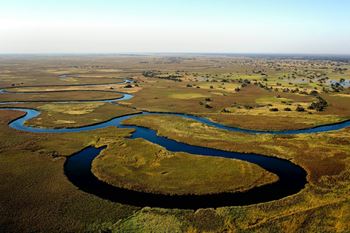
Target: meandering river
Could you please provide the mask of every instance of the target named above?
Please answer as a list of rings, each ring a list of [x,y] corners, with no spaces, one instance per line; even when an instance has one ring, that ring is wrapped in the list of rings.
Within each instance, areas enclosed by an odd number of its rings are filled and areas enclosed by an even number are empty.
[[[163,147],[172,152],[185,152],[194,155],[201,155],[236,159],[253,163],[272,173],[276,174],[280,178],[276,182],[253,188],[244,192],[210,194],[202,195],[167,195],[148,193],[130,190],[113,186],[98,179],[91,171],[91,165],[93,161],[105,147],[95,148],[91,146],[67,158],[64,167],[64,171],[68,179],[81,190],[107,200],[120,203],[141,206],[193,209],[201,208],[237,205],[246,205],[260,203],[280,199],[297,193],[304,188],[307,182],[306,178],[307,174],[305,170],[299,166],[287,160],[258,154],[232,152],[197,146],[187,144],[157,135],[155,131],[147,128],[135,126],[123,125],[123,121],[139,115],[174,115],[194,120],[215,128],[238,132],[258,134],[289,134],[316,133],[341,129],[350,126],[350,120],[328,125],[324,125],[306,129],[278,131],[264,131],[244,129],[227,126],[213,122],[206,118],[186,114],[178,113],[142,112],[130,115],[118,117],[105,122],[88,126],[73,128],[62,128],[58,129],[30,127],[24,124],[26,121],[38,116],[40,112],[34,109],[18,108],[2,108],[2,109],[22,111],[26,114],[10,122],[9,126],[17,130],[26,131],[34,133],[64,133],[88,131],[113,126],[121,128],[129,128],[134,129],[130,139],[141,138]],[[133,95],[122,93],[123,97],[118,99],[104,100],[97,102],[115,102],[132,99]],[[78,101],[60,101],[63,103],[70,103]]]

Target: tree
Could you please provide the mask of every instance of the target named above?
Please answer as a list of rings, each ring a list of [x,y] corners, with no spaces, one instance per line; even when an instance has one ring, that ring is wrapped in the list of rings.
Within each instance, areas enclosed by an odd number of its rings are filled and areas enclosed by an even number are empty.
[[[297,112],[304,112],[305,111],[304,107],[303,107],[299,105],[298,105],[296,109]]]

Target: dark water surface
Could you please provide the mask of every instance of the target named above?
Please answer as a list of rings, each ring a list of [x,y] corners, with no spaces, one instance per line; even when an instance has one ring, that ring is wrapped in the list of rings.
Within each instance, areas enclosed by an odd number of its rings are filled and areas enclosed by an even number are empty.
[[[191,115],[178,113],[157,113],[145,112],[119,117],[94,125],[75,128],[69,128],[51,129],[30,127],[24,125],[25,121],[33,118],[39,115],[39,111],[33,109],[15,108],[4,108],[6,109],[17,110],[26,112],[26,115],[12,121],[9,126],[15,129],[25,131],[36,133],[64,133],[88,131],[103,128],[110,126],[116,126],[122,128],[131,128],[135,130],[131,138],[141,138],[161,146],[172,152],[185,152],[194,155],[201,155],[241,160],[253,163],[272,173],[276,174],[280,179],[276,182],[253,188],[244,192],[211,194],[203,195],[167,195],[147,193],[129,190],[113,186],[97,179],[91,171],[91,165],[93,160],[105,147],[97,148],[89,147],[67,158],[64,167],[64,171],[69,180],[81,190],[97,196],[101,198],[120,203],[141,206],[193,209],[199,208],[214,207],[237,205],[248,205],[280,199],[287,196],[295,194],[304,188],[307,181],[306,177],[307,173],[304,169],[287,160],[256,154],[231,152],[210,148],[190,145],[173,140],[157,135],[155,131],[144,127],[122,125],[121,121],[140,115],[174,115],[190,119],[221,129],[238,132],[258,134],[289,134],[316,133],[341,129],[350,126],[350,121],[346,121],[334,124],[319,126],[312,128],[296,130],[276,131],[263,131],[243,129],[235,127],[231,127],[210,121],[209,119]],[[125,94],[121,99],[105,100],[103,102],[112,102],[131,99],[133,95]]]

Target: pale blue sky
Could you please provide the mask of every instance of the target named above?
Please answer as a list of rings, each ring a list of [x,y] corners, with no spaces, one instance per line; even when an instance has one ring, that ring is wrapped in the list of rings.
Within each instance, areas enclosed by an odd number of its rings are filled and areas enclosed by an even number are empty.
[[[116,1],[108,0],[58,0],[54,1],[24,0],[0,0],[0,53],[97,53],[152,52],[217,52],[240,53],[295,53],[350,54],[350,1],[344,0],[279,0],[218,0],[214,1],[202,0],[187,0],[169,1],[151,0],[147,1],[135,0]]]

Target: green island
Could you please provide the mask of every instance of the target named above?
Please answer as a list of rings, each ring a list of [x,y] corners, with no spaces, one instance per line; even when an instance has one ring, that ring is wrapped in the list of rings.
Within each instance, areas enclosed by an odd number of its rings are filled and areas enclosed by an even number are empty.
[[[232,192],[243,191],[256,186],[276,181],[278,177],[262,169],[258,166],[245,162],[225,159],[223,158],[211,158],[204,156],[192,156],[185,153],[170,153],[160,147],[143,140],[136,140],[134,141],[127,141],[123,144],[112,145],[100,156],[94,160],[93,167],[93,171],[98,178],[119,187],[147,192],[160,193],[169,195],[194,194],[206,194],[224,192]]]

